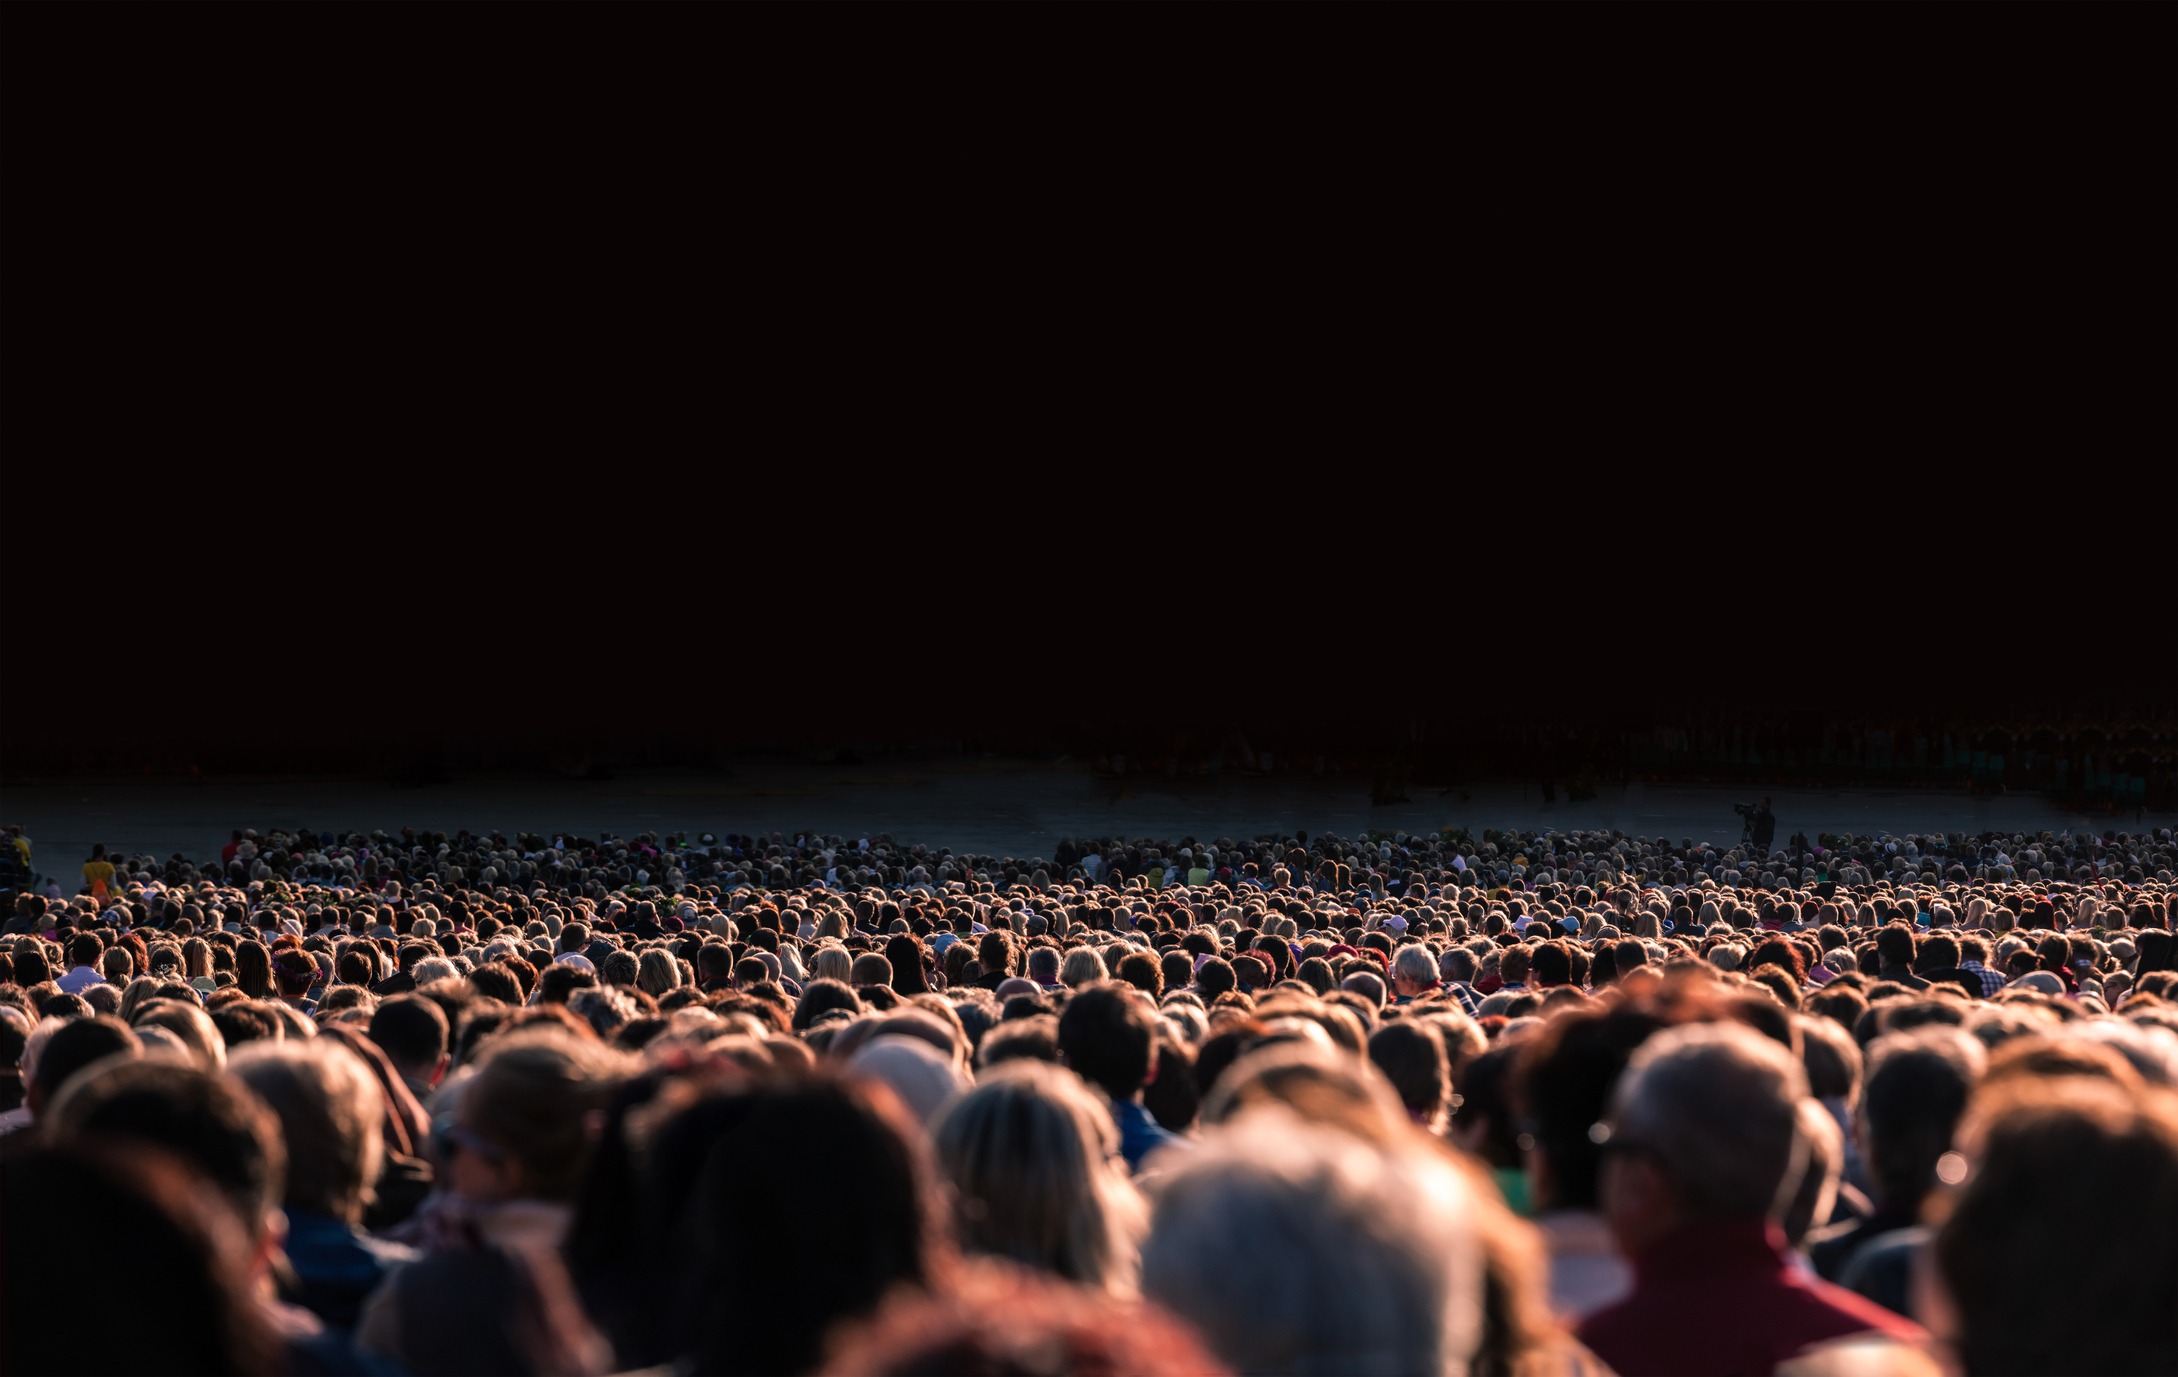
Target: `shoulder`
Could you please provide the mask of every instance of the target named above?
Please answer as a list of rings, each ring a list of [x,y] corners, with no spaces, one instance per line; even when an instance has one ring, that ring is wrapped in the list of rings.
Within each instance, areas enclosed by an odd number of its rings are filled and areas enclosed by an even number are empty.
[[[1817,1277],[1795,1273],[1788,1278],[1788,1285],[1801,1296],[1799,1307],[1826,1331],[1815,1336],[1817,1342],[1871,1332],[1908,1343],[1919,1343],[1927,1338],[1926,1332],[1917,1324],[1853,1292]]]

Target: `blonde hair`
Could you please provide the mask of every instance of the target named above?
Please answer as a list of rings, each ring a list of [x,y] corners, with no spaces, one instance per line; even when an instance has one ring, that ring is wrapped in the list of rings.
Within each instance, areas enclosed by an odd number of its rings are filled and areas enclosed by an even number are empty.
[[[844,946],[833,943],[825,943],[818,947],[809,964],[809,980],[832,979],[844,984],[851,984],[853,958]]]
[[[1140,1195],[1113,1162],[1120,1146],[1111,1112],[1075,1074],[1036,1060],[1013,1060],[988,1071],[981,1084],[954,1102],[932,1128],[935,1155],[956,1191],[955,1226],[965,1249],[1027,1264],[1089,1288],[1129,1298],[1137,1291],[1137,1246],[1147,1221]]]
[[[638,988],[655,997],[677,988],[681,983],[680,968],[672,953],[662,948],[652,948],[641,953],[637,983]]]
[[[1101,955],[1092,947],[1079,947],[1067,952],[1061,971],[1061,982],[1071,989],[1106,979],[1109,974]]]

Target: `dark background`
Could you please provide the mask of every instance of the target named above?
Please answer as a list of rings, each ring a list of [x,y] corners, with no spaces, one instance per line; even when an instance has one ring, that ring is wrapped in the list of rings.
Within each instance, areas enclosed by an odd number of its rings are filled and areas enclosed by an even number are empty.
[[[713,763],[750,749],[869,753],[923,744],[1044,756],[1264,744],[1518,773],[1524,731],[1614,737],[1659,723],[1746,722],[1808,737],[1837,722],[2172,721],[2174,423],[2171,9],[1340,11],[1341,34],[1270,9],[1243,41],[1183,9],[1152,34],[1141,15],[892,18],[800,10],[732,20],[531,12],[521,26],[361,11],[112,19],[17,6],[6,13],[7,131],[1,171],[7,653],[0,671],[0,765],[11,777],[208,770],[426,776],[472,768]]]

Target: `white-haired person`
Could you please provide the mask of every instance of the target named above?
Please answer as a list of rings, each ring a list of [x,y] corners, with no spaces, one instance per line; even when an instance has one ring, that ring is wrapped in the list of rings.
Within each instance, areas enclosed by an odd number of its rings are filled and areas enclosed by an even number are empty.
[[[1305,1122],[1281,1104],[1253,1107],[1209,1136],[1161,1182],[1141,1268],[1144,1295],[1190,1322],[1217,1356],[1238,1372],[1401,1376],[1467,1373],[1481,1337],[1486,1267],[1472,1216],[1472,1185],[1447,1158],[1423,1146],[1383,1147],[1338,1129]]]

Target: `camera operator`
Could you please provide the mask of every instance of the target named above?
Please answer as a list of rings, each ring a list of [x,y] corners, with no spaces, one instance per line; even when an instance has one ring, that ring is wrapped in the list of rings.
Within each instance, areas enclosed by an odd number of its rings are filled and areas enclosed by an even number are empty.
[[[1770,798],[1764,797],[1758,805],[1734,805],[1734,811],[1744,819],[1743,841],[1750,843],[1761,856],[1768,856],[1773,842],[1776,826]]]

